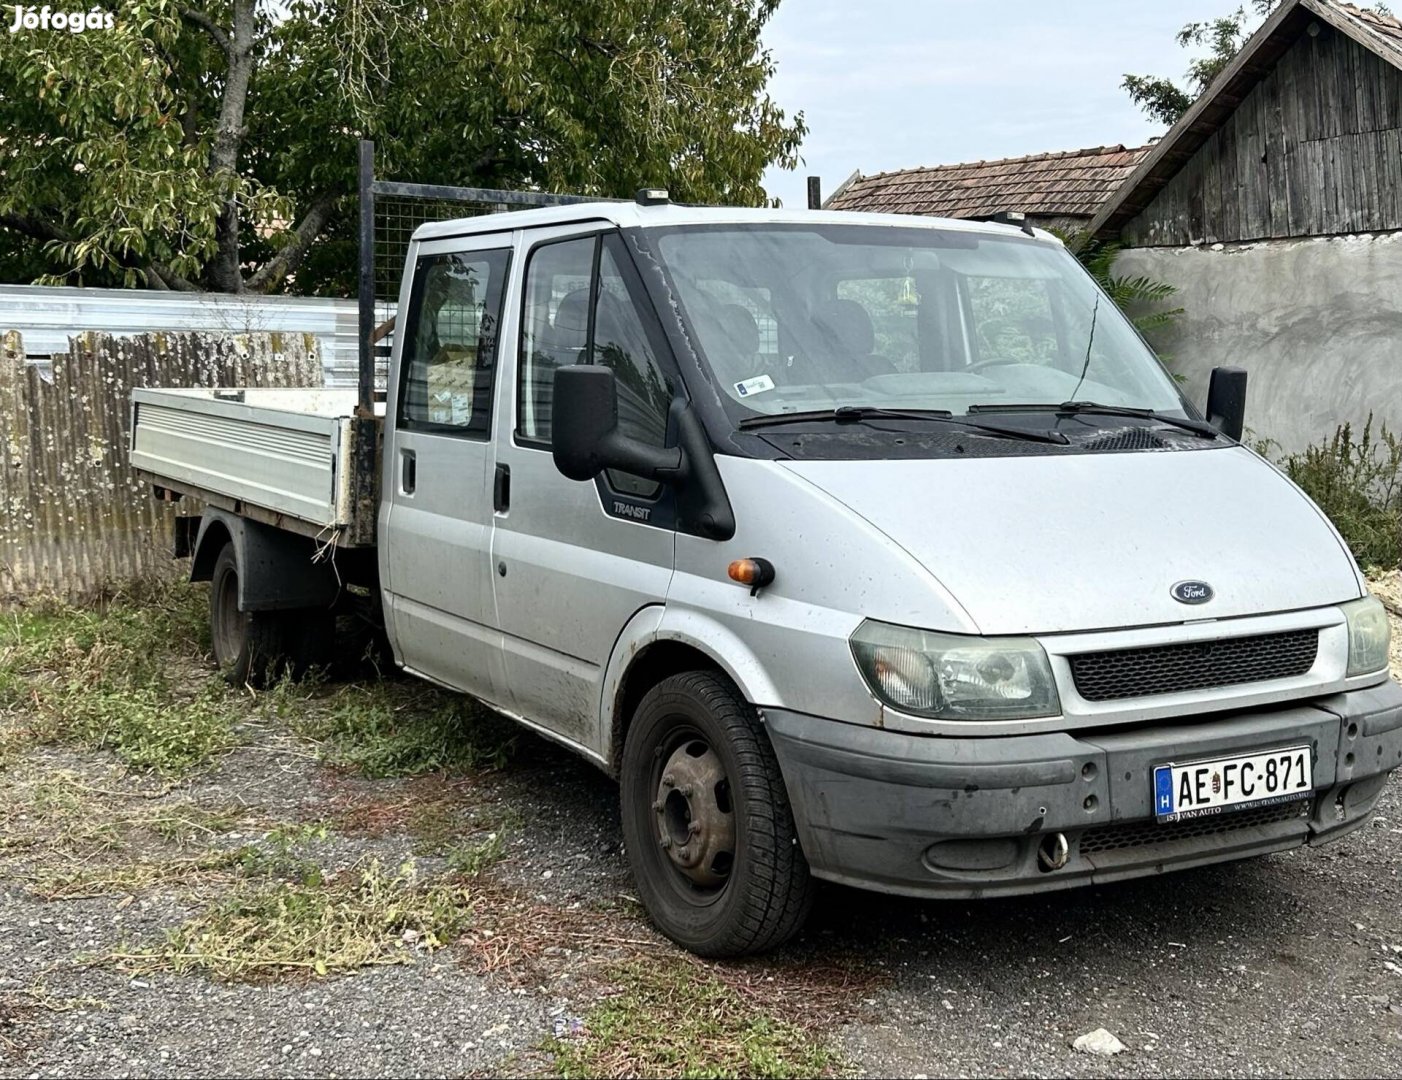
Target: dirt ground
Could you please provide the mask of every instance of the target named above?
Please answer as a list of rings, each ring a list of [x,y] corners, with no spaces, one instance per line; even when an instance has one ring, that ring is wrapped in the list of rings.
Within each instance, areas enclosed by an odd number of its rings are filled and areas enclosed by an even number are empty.
[[[1382,1076],[1402,1074],[1402,785],[1391,783],[1372,822],[1335,845],[1111,887],[984,903],[921,903],[826,887],[806,934],[778,956],[731,965],[695,962],[655,935],[638,911],[620,844],[614,785],[590,766],[526,734],[503,763],[382,779],[328,761],[318,744],[286,722],[296,698],[251,716],[235,747],[177,781],[129,768],[107,751],[20,742],[0,772],[0,1076],[365,1076],[721,1072],[779,1075]],[[331,968],[238,969],[289,925],[322,937],[306,956],[332,956]],[[310,899],[351,884],[362,907],[395,909],[365,935],[340,936],[340,916]],[[1103,1026],[1126,1047],[1110,1060],[1072,1050],[1074,1039]],[[702,1057],[674,1057],[678,1039]],[[251,882],[254,865],[279,891]]]

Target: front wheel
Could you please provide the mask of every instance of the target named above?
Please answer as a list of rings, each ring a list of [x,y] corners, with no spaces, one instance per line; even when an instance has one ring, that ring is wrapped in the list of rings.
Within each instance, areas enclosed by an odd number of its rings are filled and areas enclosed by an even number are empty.
[[[724,957],[758,953],[781,945],[799,932],[812,905],[814,884],[798,842],[789,802],[776,759],[752,707],[726,679],[712,672],[696,671],[669,677],[650,690],[640,703],[625,742],[621,776],[622,824],[633,874],[645,908],[659,929],[678,944],[701,956]]]

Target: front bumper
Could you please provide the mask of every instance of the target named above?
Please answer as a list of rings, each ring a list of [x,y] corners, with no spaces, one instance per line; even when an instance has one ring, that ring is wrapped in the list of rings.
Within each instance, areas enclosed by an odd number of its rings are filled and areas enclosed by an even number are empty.
[[[1359,826],[1372,811],[1391,771],[1402,765],[1402,688],[1390,680],[1379,685],[1293,705],[1110,732],[1055,733],[1013,737],[954,738],[897,733],[776,709],[762,710],[788,789],[803,849],[815,876],[879,891],[920,896],[964,897],[1026,893],[1134,877],[1325,842]],[[1307,743],[1313,748],[1315,795],[1309,800],[1160,825],[1154,819],[1152,776],[1155,765]]]

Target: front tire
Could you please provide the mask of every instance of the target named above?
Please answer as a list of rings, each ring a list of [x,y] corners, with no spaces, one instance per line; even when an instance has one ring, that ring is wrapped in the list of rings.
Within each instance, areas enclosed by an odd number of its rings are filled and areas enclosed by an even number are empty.
[[[697,671],[668,677],[647,693],[638,707],[624,745],[621,779],[622,824],[632,870],[641,900],[658,929],[678,944],[703,957],[731,957],[762,952],[782,945],[800,930],[812,906],[814,883],[798,842],[789,802],[775,756],[753,708],[726,679],[712,672]]]

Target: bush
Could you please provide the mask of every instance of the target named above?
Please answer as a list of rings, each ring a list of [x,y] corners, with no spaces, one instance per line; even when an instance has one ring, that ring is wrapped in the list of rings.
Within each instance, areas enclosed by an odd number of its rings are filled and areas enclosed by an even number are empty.
[[[1402,441],[1381,423],[1375,436],[1371,414],[1358,438],[1347,423],[1339,427],[1331,438],[1279,461],[1286,474],[1310,496],[1335,525],[1362,566],[1392,569],[1402,563]]]

